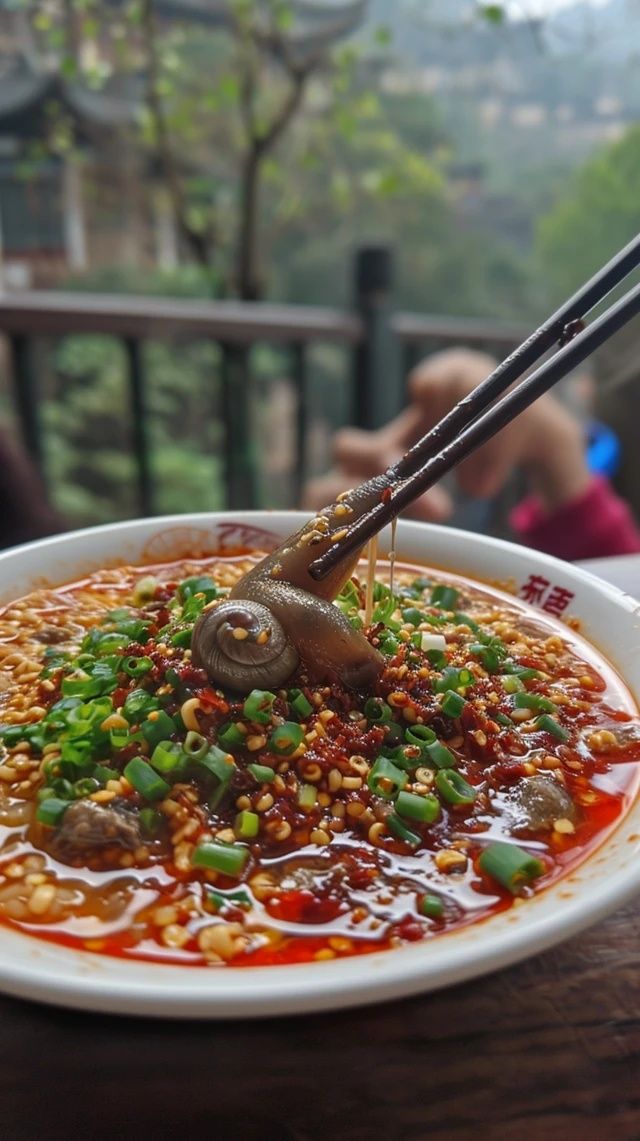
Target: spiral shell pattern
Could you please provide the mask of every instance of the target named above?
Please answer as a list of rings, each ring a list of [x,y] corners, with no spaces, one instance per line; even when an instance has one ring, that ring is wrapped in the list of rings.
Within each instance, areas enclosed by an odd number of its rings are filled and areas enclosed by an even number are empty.
[[[277,618],[262,604],[253,600],[230,599],[201,614],[194,627],[192,642],[192,659],[194,664],[203,669],[220,684],[241,692],[262,686],[277,687],[290,677],[298,665],[299,655]]]

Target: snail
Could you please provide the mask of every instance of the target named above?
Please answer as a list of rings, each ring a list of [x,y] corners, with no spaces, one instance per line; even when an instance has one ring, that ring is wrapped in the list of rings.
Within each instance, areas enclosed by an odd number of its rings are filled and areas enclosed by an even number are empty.
[[[192,641],[192,661],[205,670],[212,682],[243,693],[255,688],[281,686],[303,661],[311,680],[318,682],[337,678],[350,689],[365,689],[384,669],[384,656],[355,628],[332,602],[352,574],[361,552],[357,551],[344,558],[322,581],[315,581],[309,572],[310,564],[346,533],[346,526],[371,507],[389,485],[388,476],[378,476],[350,492],[346,492],[251,569],[235,584],[226,600],[204,611],[195,624]]]

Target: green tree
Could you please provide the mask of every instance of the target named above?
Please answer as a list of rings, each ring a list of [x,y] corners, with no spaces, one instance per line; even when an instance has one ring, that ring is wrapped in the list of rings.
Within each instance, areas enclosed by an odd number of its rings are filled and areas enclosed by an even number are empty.
[[[366,13],[368,0],[345,0],[326,9],[303,5],[294,0],[214,0],[206,10],[186,5],[184,18],[178,23],[170,14],[176,10],[155,0],[126,0],[118,6],[107,0],[66,0],[60,5],[50,0],[26,0],[34,28],[43,40],[48,67],[54,59],[63,77],[103,87],[116,79],[135,80],[140,92],[137,143],[153,158],[165,182],[185,251],[223,283],[222,291],[251,301],[265,295],[265,275],[261,261],[261,236],[269,230],[270,220],[262,199],[266,169],[297,124],[310,136],[327,119],[347,136],[352,129],[353,111],[349,101],[360,94],[352,80],[357,74],[358,54],[352,45],[342,51],[341,41],[358,27]],[[58,137],[68,146],[70,133],[58,130]]]
[[[543,267],[557,294],[565,297],[632,238],[640,229],[640,125],[635,125],[627,131],[621,139],[605,148],[572,177],[558,203],[540,222],[538,232],[538,249]]]

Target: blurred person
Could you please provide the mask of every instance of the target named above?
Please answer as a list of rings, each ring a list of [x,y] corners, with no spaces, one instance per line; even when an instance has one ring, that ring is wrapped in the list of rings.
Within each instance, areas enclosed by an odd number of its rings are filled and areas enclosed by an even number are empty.
[[[496,497],[517,468],[525,474],[531,493],[511,512],[510,523],[519,542],[567,560],[576,560],[640,552],[640,532],[626,503],[618,497],[605,477],[593,473],[588,466],[585,434],[578,420],[554,397],[547,393],[456,468],[456,482],[462,491],[480,500]],[[328,475],[310,482],[304,491],[303,506],[316,509],[333,500],[340,491],[386,469],[495,369],[497,361],[485,353],[459,348],[436,353],[420,363],[409,375],[409,405],[393,421],[375,432],[348,428],[337,433],[334,444],[335,468]],[[407,517],[435,522],[445,522],[453,514],[453,497],[441,486],[433,486],[406,510]]]
[[[0,549],[49,535],[64,530],[64,523],[50,504],[43,484],[26,453],[11,440],[7,433],[0,431]]]

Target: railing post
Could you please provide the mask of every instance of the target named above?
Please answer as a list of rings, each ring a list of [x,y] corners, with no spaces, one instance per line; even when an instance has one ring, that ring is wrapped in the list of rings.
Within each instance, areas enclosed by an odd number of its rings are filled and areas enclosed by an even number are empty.
[[[18,413],[24,445],[40,475],[44,476],[44,461],[37,375],[34,358],[34,345],[28,334],[16,333],[9,336],[12,361],[12,379],[15,403]]]
[[[306,379],[306,348],[303,343],[291,345],[292,369],[292,375],[295,387],[296,407],[296,415],[295,470],[293,474],[293,485],[292,506],[299,506],[305,479],[306,469],[306,455],[309,414],[308,395]]]
[[[358,426],[368,429],[378,428],[398,413],[404,402],[404,380],[402,375],[399,345],[391,325],[393,261],[391,248],[384,246],[363,248],[357,251],[355,266],[355,306],[363,324],[363,338],[356,348],[354,358],[354,401],[353,420]]]
[[[257,507],[256,464],[252,435],[254,409],[252,405],[250,354],[247,346],[238,344],[222,344],[222,405],[224,428],[224,465],[226,484],[226,504],[229,509],[245,509]]]
[[[142,347],[140,341],[133,337],[124,337],[123,343],[127,359],[131,414],[132,418],[132,439],[137,469],[138,500],[140,510],[143,516],[153,515],[154,507],[153,484],[149,454],[144,387],[144,373],[142,357]]]

